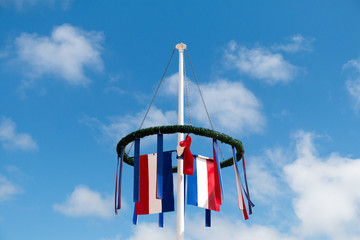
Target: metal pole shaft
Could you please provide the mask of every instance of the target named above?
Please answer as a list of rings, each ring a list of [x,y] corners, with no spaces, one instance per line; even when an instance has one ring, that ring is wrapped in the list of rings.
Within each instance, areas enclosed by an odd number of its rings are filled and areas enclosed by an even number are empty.
[[[185,193],[185,184],[183,170],[183,160],[178,158],[177,179],[177,220],[177,225],[176,240],[184,240],[185,222],[185,201],[184,197]],[[182,43],[176,45],[176,47],[179,51],[179,78],[178,101],[178,125],[184,125],[184,59],[183,55],[185,48],[186,50],[186,45]],[[178,133],[178,143],[184,139],[184,133]]]

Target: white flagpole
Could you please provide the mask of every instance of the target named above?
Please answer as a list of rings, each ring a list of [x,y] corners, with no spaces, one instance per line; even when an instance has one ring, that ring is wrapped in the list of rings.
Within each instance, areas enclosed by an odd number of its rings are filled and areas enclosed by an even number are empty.
[[[185,184],[183,170],[183,160],[178,158],[177,179],[177,210],[176,208],[177,216],[177,225],[176,240],[184,240],[185,221],[184,216],[185,218],[185,201],[184,197],[185,193]],[[178,102],[178,125],[184,125],[184,67],[184,51],[187,46],[182,43],[175,45],[179,52],[179,79]],[[178,133],[178,143],[184,139],[184,133]]]

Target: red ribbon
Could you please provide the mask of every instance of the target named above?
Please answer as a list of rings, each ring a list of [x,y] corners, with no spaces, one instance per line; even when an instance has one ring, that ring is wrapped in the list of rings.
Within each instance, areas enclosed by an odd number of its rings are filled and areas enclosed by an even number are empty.
[[[192,154],[190,150],[191,140],[190,134],[185,137],[185,140],[182,141],[178,144],[182,147],[184,147],[183,158],[183,162],[184,162],[183,166],[184,166],[183,170],[183,174],[188,175],[193,175],[193,171],[194,159]]]

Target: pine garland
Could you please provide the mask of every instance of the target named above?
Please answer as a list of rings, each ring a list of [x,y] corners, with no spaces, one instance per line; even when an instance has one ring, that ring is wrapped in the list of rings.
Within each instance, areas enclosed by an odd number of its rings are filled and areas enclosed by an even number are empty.
[[[237,160],[239,161],[244,153],[244,148],[242,142],[225,134],[212,130],[204,128],[196,127],[188,125],[170,125],[166,126],[159,126],[141,129],[137,131],[131,133],[124,137],[118,142],[117,146],[117,150],[118,156],[120,156],[122,147],[126,147],[129,143],[133,142],[135,138],[142,138],[147,136],[154,135],[160,133],[164,134],[185,133],[191,133],[197,135],[216,139],[220,141],[236,148],[237,154]],[[233,165],[233,158],[231,157],[220,163],[222,169],[223,168]],[[132,166],[134,165],[134,160],[125,153],[124,154],[124,162]],[[177,167],[173,167],[173,172],[177,172]]]

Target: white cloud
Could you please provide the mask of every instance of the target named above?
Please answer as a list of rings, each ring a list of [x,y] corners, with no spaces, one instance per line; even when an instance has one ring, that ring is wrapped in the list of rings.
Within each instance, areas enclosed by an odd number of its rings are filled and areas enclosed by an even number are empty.
[[[205,239],[209,240],[228,239],[241,239],[248,240],[252,239],[271,240],[294,240],[296,239],[281,233],[272,227],[257,225],[250,226],[242,221],[238,220],[230,220],[226,218],[212,217],[212,228],[206,228],[202,225],[205,219],[198,217],[187,219],[185,234],[185,239],[192,240],[198,240]],[[151,239],[175,239],[176,231],[168,226],[164,229],[160,229],[154,224],[149,224],[143,223],[136,227],[133,235],[126,240]]]
[[[251,91],[245,88],[245,86],[240,82],[232,82],[226,79],[217,79],[216,81],[209,83],[200,85],[200,88],[203,95],[206,106],[215,129],[233,133],[243,134],[246,133],[261,132],[266,124],[266,120],[264,116],[261,112],[261,103]],[[202,125],[210,127],[208,118],[197,87],[195,84],[188,79],[189,98],[191,111],[191,115],[195,120],[199,121]],[[178,90],[178,78],[177,73],[164,80],[164,88],[169,96],[174,96]]]
[[[0,202],[2,202],[11,198],[12,196],[23,192],[22,188],[8,180],[7,178],[1,175],[0,176]]]
[[[250,158],[250,161],[248,161],[247,171],[248,173],[249,183],[251,183],[251,194],[253,198],[261,201],[264,203],[271,204],[273,205],[269,199],[274,199],[279,196],[282,192],[280,189],[280,183],[279,176],[274,172],[273,168],[274,166],[269,167],[268,159],[264,158]]]
[[[145,110],[140,112],[133,115],[117,116],[109,118],[109,123],[104,123],[96,118],[87,116],[81,119],[80,121],[85,124],[93,128],[98,131],[102,134],[102,138],[109,141],[117,142],[123,137],[132,132],[138,129],[146,112]],[[164,112],[156,107],[157,106],[152,106],[144,123],[142,128],[163,125],[173,125],[177,123],[177,113],[174,111],[168,111]]]
[[[162,240],[174,239],[176,236],[175,232],[170,228],[168,227],[160,229],[156,224],[152,224],[142,223],[137,226],[135,230],[134,235],[126,239],[129,240],[141,240],[145,239]]]
[[[291,42],[287,44],[277,44],[272,47],[272,49],[277,50],[281,50],[287,52],[293,53],[301,51],[312,51],[312,45],[311,45],[314,40],[315,39],[306,38],[299,34],[297,35],[296,35],[291,38]]]
[[[340,156],[334,153],[328,157],[324,158],[319,157],[313,142],[315,135],[304,131],[299,131],[295,136],[297,143],[296,148],[297,160],[286,166],[284,169],[288,183],[292,189],[297,195],[293,202],[295,212],[301,223],[297,230],[302,236],[326,236],[330,239],[357,239],[360,233],[360,219],[359,215],[360,199],[360,191],[357,185],[360,181],[360,159],[351,159]]]
[[[342,66],[344,67],[342,68],[356,68],[354,69],[358,72],[360,72],[360,58],[358,59],[354,59],[350,60]]]
[[[360,77],[359,79],[351,80],[347,80],[346,82],[346,86],[347,90],[352,98],[355,100],[355,107],[358,108],[360,103]]]
[[[231,82],[225,79],[221,79],[205,85],[201,85],[201,89],[207,106],[208,111],[216,129],[222,129],[227,132],[235,133],[236,132],[240,134],[256,132],[261,132],[266,123],[265,117],[261,114],[261,103],[250,90],[246,89],[242,83],[238,82]],[[199,96],[194,102],[194,107],[193,114],[195,118],[205,124],[208,120],[202,103]]]
[[[110,218],[114,216],[113,207],[113,198],[109,196],[110,197],[102,197],[101,194],[88,188],[89,187],[82,185],[78,185],[75,189],[71,195],[67,197],[67,198],[63,203],[59,204],[54,204],[53,207],[54,210],[71,217],[91,217]]]
[[[234,68],[243,74],[249,75],[250,77],[258,79],[268,84],[275,84],[281,82],[285,83],[291,81],[294,77],[297,71],[297,67],[293,65],[286,61],[282,55],[278,53],[273,53],[268,50],[269,49],[258,47],[251,49],[244,46],[240,46],[234,41],[229,43],[224,55],[225,63],[229,68]]]
[[[348,79],[345,83],[347,90],[352,98],[355,100],[355,107],[357,110],[360,106],[360,58],[358,59],[349,60],[349,61],[343,65],[343,69],[348,69],[353,71],[353,73],[352,77]]]
[[[252,239],[273,240],[290,240],[295,238],[286,235],[281,233],[277,230],[271,226],[253,225],[249,226],[246,222],[239,220],[228,219],[224,218],[220,218],[214,217],[212,220],[212,227],[210,228],[199,227],[199,222],[204,220],[202,219],[194,219],[190,225],[189,223],[189,233],[190,239],[195,240],[206,239],[210,240],[223,239],[241,239],[248,240]]]
[[[100,43],[104,37],[102,33],[96,32],[87,32],[67,24],[55,27],[50,37],[44,36],[40,36],[33,34],[24,33],[14,41],[16,46],[19,61],[26,64],[27,67],[26,72],[33,77],[40,77],[44,75],[49,74],[59,77],[72,85],[80,85],[85,86],[91,81],[86,77],[84,72],[86,68],[100,72],[103,68],[103,63],[100,54],[101,48]]]
[[[16,130],[16,124],[9,118],[3,118],[0,122],[0,142],[4,148],[9,149],[33,150],[34,150],[38,148],[37,144],[28,133],[18,133]]]

